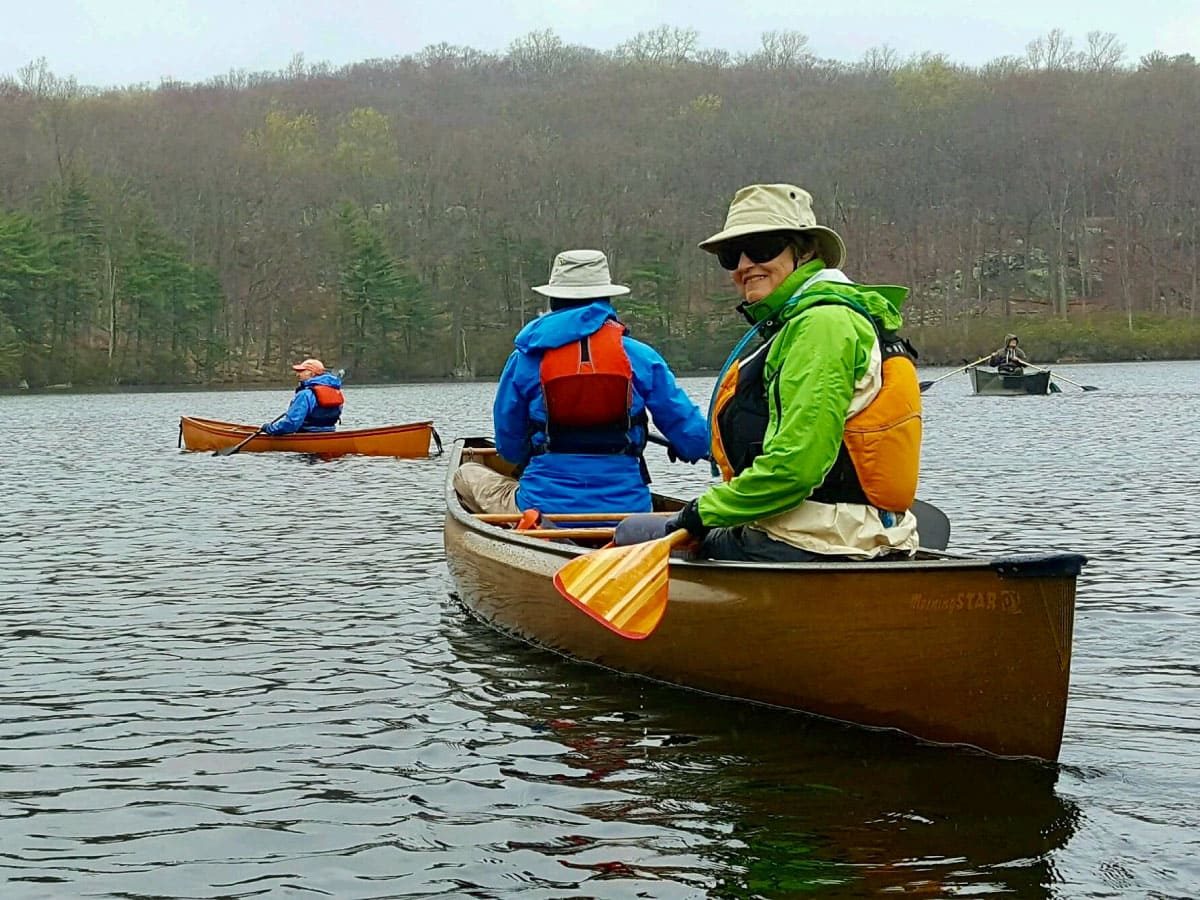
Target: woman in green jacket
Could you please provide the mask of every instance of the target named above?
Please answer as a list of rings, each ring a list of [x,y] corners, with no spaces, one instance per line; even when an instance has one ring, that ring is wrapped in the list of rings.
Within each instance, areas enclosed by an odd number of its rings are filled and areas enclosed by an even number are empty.
[[[909,510],[915,497],[921,433],[920,398],[912,347],[897,335],[906,288],[856,285],[840,270],[846,247],[838,233],[815,222],[809,193],[790,184],[756,184],[736,192],[723,229],[699,245],[716,256],[742,298],[739,308],[753,326],[731,355],[718,381],[709,413],[713,460],[724,478],[667,522],[667,531],[685,527],[699,542],[702,557],[751,561],[809,561],[831,559],[869,559],[892,554],[911,554],[918,545],[916,518]],[[618,544],[646,538],[635,521],[617,533]]]

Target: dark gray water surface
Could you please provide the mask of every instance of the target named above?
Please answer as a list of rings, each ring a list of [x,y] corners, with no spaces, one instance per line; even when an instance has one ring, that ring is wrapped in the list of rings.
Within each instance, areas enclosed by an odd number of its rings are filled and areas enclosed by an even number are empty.
[[[1071,695],[1060,765],[1008,761],[637,682],[523,646],[472,620],[452,599],[441,546],[443,461],[348,457],[324,463],[289,454],[189,455],[174,446],[181,413],[258,424],[283,411],[289,391],[0,396],[6,448],[0,466],[0,897],[563,897],[1008,896],[1020,898],[1196,897],[1200,892],[1200,505],[1200,363],[1063,367],[1063,375],[1103,390],[1021,398],[972,398],[965,374],[928,391],[921,496],[943,508],[955,524],[951,547],[963,551],[1074,549],[1092,558],[1080,579]],[[491,432],[489,383],[356,387],[349,383],[348,427],[433,418],[444,439]],[[674,466],[654,447],[648,455],[658,488],[691,496],[708,480],[701,467]],[[684,382],[703,407],[712,380]]]

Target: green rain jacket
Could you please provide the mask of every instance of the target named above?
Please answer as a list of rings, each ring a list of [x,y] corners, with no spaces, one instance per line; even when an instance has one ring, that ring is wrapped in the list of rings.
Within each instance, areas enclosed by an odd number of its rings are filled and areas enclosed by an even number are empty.
[[[880,356],[871,352],[879,340],[871,321],[853,307],[877,316],[885,330],[898,331],[903,321],[899,310],[909,290],[896,286],[862,286],[835,280],[846,277],[838,270],[825,270],[834,281],[819,280],[798,291],[825,266],[819,259],[798,267],[773,293],[746,308],[758,324],[773,319],[765,334],[777,333],[765,361],[764,380],[771,400],[763,451],[750,466],[728,482],[712,487],[699,497],[698,508],[703,523],[710,527],[730,527],[774,516],[799,506],[823,480],[836,461],[856,387],[867,377],[872,364],[878,369]]]

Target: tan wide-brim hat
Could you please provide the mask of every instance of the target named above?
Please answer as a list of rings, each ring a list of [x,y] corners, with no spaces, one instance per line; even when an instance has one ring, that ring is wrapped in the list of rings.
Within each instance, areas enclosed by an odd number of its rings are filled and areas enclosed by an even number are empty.
[[[548,284],[532,287],[534,291],[544,296],[563,299],[598,299],[624,295],[630,292],[628,287],[612,283],[607,259],[604,253],[596,250],[571,250],[559,253],[554,259]]]
[[[846,252],[844,241],[836,231],[817,223],[812,208],[812,197],[808,192],[793,184],[751,184],[737,191],[730,205],[723,230],[700,243],[699,248],[715,254],[719,245],[737,238],[752,234],[779,231],[810,233],[818,243],[818,254],[829,268],[838,268],[844,263]]]

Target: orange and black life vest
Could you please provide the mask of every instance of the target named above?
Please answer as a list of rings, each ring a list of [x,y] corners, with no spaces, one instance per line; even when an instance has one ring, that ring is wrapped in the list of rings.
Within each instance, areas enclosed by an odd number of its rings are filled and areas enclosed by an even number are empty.
[[[857,305],[824,300],[812,305],[842,305],[868,318],[875,329],[882,360],[882,387],[869,405],[846,421],[837,459],[823,481],[806,499],[827,503],[858,503],[897,513],[910,508],[916,494],[921,436],[921,396],[915,365],[917,353],[909,341],[895,333],[883,331],[879,321]],[[764,377],[765,365],[777,329],[760,345],[746,350],[730,361],[714,394],[712,421],[712,457],[725,482],[749,467],[762,452],[772,404],[781,416],[778,376],[767,383]]]
[[[311,390],[316,398],[317,405],[309,413],[301,427],[305,428],[320,427],[335,427],[340,419],[344,402],[343,392],[339,388],[326,384],[301,384],[296,388],[297,393],[303,390]]]
[[[539,448],[541,452],[602,454],[623,453],[640,456],[645,443],[636,444],[629,434],[633,425],[646,425],[645,412],[632,418],[633,384],[632,366],[623,344],[626,328],[618,321],[610,319],[594,333],[544,353],[540,365],[540,384],[547,415],[546,423],[531,422],[531,431],[544,431],[545,439]]]

